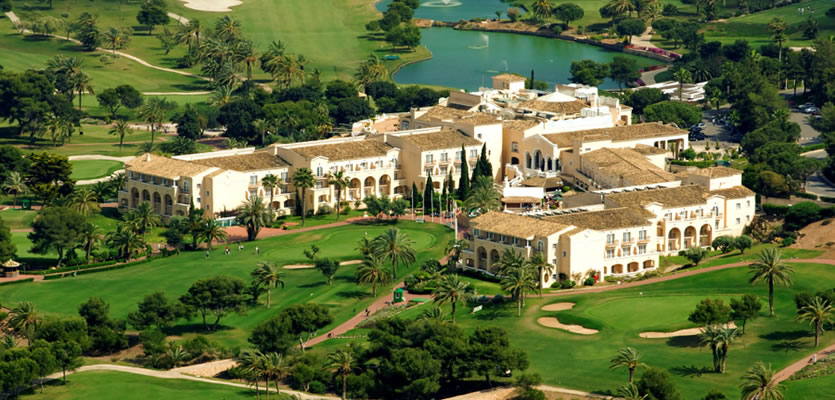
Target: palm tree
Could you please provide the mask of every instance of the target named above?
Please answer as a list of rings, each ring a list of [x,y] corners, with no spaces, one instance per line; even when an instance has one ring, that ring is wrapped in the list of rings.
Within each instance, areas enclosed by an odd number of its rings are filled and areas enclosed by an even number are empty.
[[[32,337],[36,328],[40,323],[41,317],[37,310],[33,302],[24,301],[19,303],[10,310],[12,314],[8,322],[8,326],[19,335],[27,338],[27,344],[31,345]]]
[[[141,248],[144,242],[139,236],[134,228],[131,224],[123,223],[119,223],[114,231],[112,231],[106,234],[106,242],[109,247],[117,250],[120,257],[125,259],[130,260],[134,251]]]
[[[719,337],[720,341],[718,349],[719,361],[720,361],[719,366],[720,367],[718,372],[723,373],[725,372],[726,361],[728,352],[731,345],[734,344],[739,335],[739,329],[727,326],[719,328]]]
[[[110,46],[112,53],[116,54],[115,53],[115,48],[121,48],[130,40],[130,36],[127,35],[125,30],[120,30],[114,27],[111,27],[102,32],[102,42]]]
[[[770,364],[767,366],[761,361],[754,364],[741,378],[741,382],[739,386],[741,390],[741,400],[783,400],[782,390],[785,388],[774,379],[775,371],[771,369]]]
[[[329,175],[328,184],[334,186],[336,194],[336,215],[337,221],[339,221],[341,205],[341,196],[344,189],[348,187],[349,183],[348,178],[344,176],[344,171],[338,171]]]
[[[679,83],[679,100],[682,100],[683,96],[683,83],[690,83],[692,80],[692,76],[689,70],[685,69],[687,68],[679,67],[673,74],[674,79]]]
[[[454,325],[457,319],[455,314],[457,303],[461,302],[465,304],[473,299],[471,288],[469,288],[469,282],[465,282],[461,281],[457,274],[452,275],[447,275],[442,278],[438,284],[434,292],[434,302],[440,305],[449,302],[452,307],[452,321]]]
[[[221,18],[216,22],[215,27],[215,32],[216,36],[223,39],[228,41],[240,38],[241,36],[241,22],[227,15]]]
[[[181,25],[177,34],[176,37],[178,43],[183,43],[187,44],[190,54],[194,48],[199,46],[201,27],[199,19],[191,19],[187,24]]]
[[[157,147],[154,143],[150,142],[143,142],[138,145],[137,150],[135,154],[138,155],[143,155],[147,153],[151,153],[155,152]]]
[[[248,241],[256,240],[258,234],[263,227],[269,225],[271,221],[270,212],[263,203],[262,197],[257,195],[246,200],[238,209],[236,215],[238,222],[246,227]]]
[[[425,310],[420,318],[426,320],[432,320],[442,322],[445,320],[446,316],[443,310],[439,307],[432,307],[432,308]]]
[[[631,18],[631,14],[635,7],[635,5],[632,0],[610,0],[606,7],[615,15],[619,15],[628,14]]]
[[[553,3],[549,0],[535,0],[532,6],[533,10],[534,16],[541,20],[544,20],[552,15],[552,11],[554,7]]]
[[[361,253],[363,257],[367,257],[371,255],[373,251],[373,241],[366,236],[362,236],[359,241],[355,249]]]
[[[499,275],[506,275],[512,271],[524,268],[527,262],[522,254],[511,249],[505,249],[498,261],[493,265]]]
[[[714,372],[720,372],[720,345],[722,341],[720,329],[717,325],[708,325],[701,329],[701,333],[699,334],[700,342],[711,349],[713,358],[713,366]]]
[[[128,121],[120,119],[116,121],[116,123],[108,132],[108,134],[113,135],[117,135],[119,138],[119,152],[121,152],[125,136],[132,135],[133,131],[130,127]]]
[[[214,220],[210,219],[205,219],[203,223],[202,234],[203,239],[205,239],[209,250],[212,250],[213,246],[213,241],[221,242],[226,240],[228,236],[227,232],[223,228],[216,224]]]
[[[356,276],[358,283],[367,284],[371,284],[372,288],[372,294],[376,299],[376,288],[377,284],[385,284],[390,281],[391,273],[384,265],[385,259],[375,255],[371,255],[365,258],[362,263],[357,269]]]
[[[791,275],[794,271],[792,267],[781,262],[782,255],[780,251],[774,248],[767,248],[756,255],[756,261],[749,265],[749,273],[752,275],[749,280],[749,284],[758,284],[767,283],[769,290],[769,303],[770,315],[774,317],[774,286],[789,286],[793,283]]]
[[[355,360],[350,350],[351,349],[342,349],[328,355],[328,364],[333,372],[341,376],[342,380],[342,398],[343,400],[347,399],[347,377],[355,367]]]
[[[384,78],[387,74],[387,70],[379,58],[372,53],[359,67],[355,73],[354,78],[357,85],[364,90],[370,84]]]
[[[24,194],[29,193],[29,188],[24,178],[21,173],[16,171],[11,171],[2,185],[2,188],[4,192],[13,194],[13,207],[16,207],[16,199],[19,194]]]
[[[151,139],[151,143],[154,143],[155,134],[157,127],[163,123],[168,113],[172,110],[176,108],[176,104],[160,97],[153,97],[144,102],[144,103],[137,111],[137,117],[150,124],[151,131],[152,135]]]
[[[124,173],[119,173],[112,176],[110,180],[107,182],[113,192],[118,191],[125,187],[126,181],[126,177]]]
[[[270,308],[271,304],[271,288],[280,286],[284,289],[285,283],[282,279],[283,274],[275,263],[269,261],[259,262],[256,269],[251,272],[251,275],[257,283],[266,285],[267,289],[268,299],[267,307]]]
[[[74,79],[74,83],[75,89],[78,93],[79,99],[79,111],[82,107],[82,98],[84,93],[87,92],[94,95],[94,89],[92,85],[92,82],[88,76],[82,72],[79,72]]]
[[[174,368],[178,367],[184,362],[188,359],[188,354],[184,350],[182,346],[170,343],[165,353],[166,358],[167,358],[171,361]]]
[[[259,55],[257,49],[253,43],[253,42],[249,40],[245,40],[238,43],[236,50],[238,56],[244,64],[246,68],[247,80],[250,80],[252,77],[252,68],[259,60]]]
[[[270,129],[270,122],[262,118],[259,118],[253,121],[253,128],[258,135],[260,136],[261,140],[261,146],[265,145],[266,141],[266,135]]]
[[[617,355],[612,359],[610,361],[610,370],[619,369],[617,368],[623,367],[627,368],[629,372],[629,383],[633,383],[634,373],[639,367],[645,366],[640,360],[641,354],[635,348],[627,347],[618,351]]]
[[[545,255],[541,252],[537,252],[530,259],[529,263],[532,267],[537,269],[538,273],[538,281],[539,297],[542,298],[543,281],[545,276],[551,276],[555,271],[555,266],[547,262]]]
[[[261,377],[264,376],[265,370],[265,362],[266,360],[264,356],[260,351],[254,350],[243,350],[238,357],[239,364],[244,371],[248,373],[248,378],[254,385],[256,393],[256,398],[258,398],[260,394],[258,386]],[[269,393],[269,388],[267,388],[267,393]]]
[[[89,216],[98,212],[100,208],[96,194],[91,190],[86,188],[75,191],[72,195],[70,201],[70,208],[83,216]]]
[[[622,400],[642,400],[646,399],[647,395],[641,395],[637,386],[632,383],[629,383],[625,385],[618,388],[617,393],[617,399]]]
[[[92,248],[102,239],[101,230],[97,226],[89,223],[84,226],[82,230],[82,240],[83,246],[86,252],[86,256],[85,260],[88,265],[90,263],[90,259]]]
[[[301,199],[296,199],[297,202],[301,202],[301,209],[302,213],[301,217],[302,221],[302,226],[304,226],[306,214],[306,189],[314,187],[314,179],[311,171],[307,168],[300,168],[295,173],[293,177],[293,183],[297,188],[301,190]]]
[[[276,175],[268,174],[261,179],[262,186],[265,190],[269,191],[270,196],[269,209],[270,214],[270,218],[272,221],[273,211],[273,202],[275,189],[279,184],[279,179]]]
[[[397,266],[401,265],[414,263],[416,260],[416,255],[413,246],[414,242],[405,234],[401,232],[398,228],[390,227],[383,233],[375,238],[372,242],[372,253],[376,256],[389,261],[392,266],[392,278],[397,279]]]
[[[228,86],[216,86],[209,99],[209,103],[212,107],[219,108],[231,102],[233,98],[233,91],[232,87]]]
[[[460,259],[461,252],[469,247],[469,241],[461,239],[450,239],[446,246],[444,250],[444,254],[447,254],[449,257],[447,265],[457,266],[457,264]]]
[[[782,45],[788,38],[785,32],[788,26],[784,19],[780,17],[774,17],[768,22],[767,27],[768,31],[772,34],[772,39],[777,42],[779,47],[778,54],[778,61],[782,61]]]
[[[111,198],[114,191],[114,187],[110,181],[99,181],[92,185],[91,191],[95,194],[96,200],[103,203],[106,199]],[[119,189],[115,189],[117,191]]]
[[[798,312],[798,314],[795,320],[800,321],[809,321],[814,328],[815,338],[815,347],[818,347],[819,343],[819,339],[824,333],[824,322],[832,322],[832,316],[833,312],[832,305],[825,299],[817,295],[811,302],[803,306]]]
[[[523,262],[521,268],[510,268],[503,272],[503,277],[500,282],[500,286],[502,290],[512,295],[516,301],[517,305],[517,316],[521,316],[521,311],[526,294],[535,291],[537,287],[534,277],[534,272],[527,262]],[[505,254],[509,251],[515,253],[511,250],[507,250]]]
[[[142,242],[147,244],[146,235],[148,229],[158,226],[161,222],[159,217],[155,212],[149,201],[144,201],[128,214],[129,221],[142,233]]]
[[[495,187],[491,178],[486,176],[479,176],[472,188],[466,201],[467,207],[471,209],[478,209],[484,212],[492,210],[496,210],[501,207],[500,196],[499,192]]]
[[[282,355],[276,352],[271,352],[263,356],[264,371],[264,375],[267,381],[266,386],[267,397],[269,398],[269,381],[272,380],[277,393],[277,398],[281,398],[279,385],[279,381],[285,378],[288,374],[288,367],[284,360]]]

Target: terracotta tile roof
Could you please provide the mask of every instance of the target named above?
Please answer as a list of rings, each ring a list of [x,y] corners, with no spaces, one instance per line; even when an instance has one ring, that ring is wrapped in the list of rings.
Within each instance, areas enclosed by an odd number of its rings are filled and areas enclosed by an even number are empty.
[[[657,155],[666,154],[668,151],[664,149],[656,147],[643,144],[639,144],[633,149],[643,155],[649,156],[650,155]]]
[[[627,207],[635,209],[644,209],[645,206],[651,203],[658,203],[662,204],[664,208],[673,208],[704,204],[709,194],[705,188],[699,185],[688,185],[678,187],[654,189],[637,191],[611,193],[606,195],[607,199],[612,201],[622,207]]]
[[[426,151],[444,149],[461,149],[462,146],[482,146],[481,142],[454,129],[443,129],[437,132],[401,135],[401,138],[405,141],[410,143],[422,151]]]
[[[503,120],[502,123],[504,129],[523,131],[531,128],[540,124],[540,121],[532,120],[520,120]]]
[[[132,172],[172,179],[176,179],[182,176],[191,177],[212,169],[211,167],[181,160],[174,159],[158,155],[150,154],[146,153],[131,160],[126,163],[126,169]]]
[[[517,108],[558,114],[563,115],[570,115],[579,114],[582,109],[589,107],[589,105],[585,102],[580,100],[576,100],[564,102],[552,102],[533,99],[523,102],[518,105]]]
[[[703,168],[683,171],[684,173],[689,174],[704,176],[710,178],[719,178],[740,175],[744,172],[738,169],[722,166],[715,166],[717,167]]]
[[[616,176],[619,180],[623,180],[628,182],[630,186],[654,184],[673,181],[676,176],[663,170],[647,160],[644,156],[633,149],[604,148],[586,153],[582,155],[584,164],[587,162],[594,164],[596,168],[595,175],[603,175]]]
[[[308,146],[294,147],[288,149],[294,152],[309,160],[319,156],[328,158],[331,161],[367,158],[385,156],[393,147],[381,141],[370,139],[368,140],[342,141],[338,141],[331,143],[325,143],[328,141],[314,141],[309,143],[321,143]]]
[[[686,131],[671,126],[658,123],[646,123],[640,124],[577,131],[549,134],[543,136],[560,147],[572,147],[574,140],[603,139],[610,139],[613,141],[623,141],[646,138],[671,136],[676,135],[687,135]]]
[[[729,188],[725,189],[721,189],[710,191],[711,194],[718,195],[722,196],[729,199],[736,199],[750,197],[755,196],[756,193],[744,186],[736,186]]]
[[[518,204],[521,203],[539,203],[543,200],[537,197],[517,196],[512,196],[508,197],[503,197],[500,199],[502,203]]]
[[[549,188],[562,187],[563,183],[562,179],[557,177],[533,177],[523,180],[521,183],[522,186],[531,187],[538,187]]]
[[[289,166],[289,163],[277,156],[272,154],[272,152],[261,152],[222,157],[199,159],[192,160],[191,162],[211,167],[216,167],[228,170],[241,171],[250,171],[259,170],[280,168]]]
[[[473,125],[485,125],[501,123],[500,119],[496,116],[488,114],[475,112],[470,112],[448,107],[438,106],[433,106],[416,120],[425,121],[431,121],[432,119],[472,124]]]
[[[628,208],[613,208],[596,211],[591,211],[543,217],[543,220],[584,228],[596,230],[608,230],[651,225],[651,223],[640,213]]]
[[[481,215],[470,221],[473,228],[504,235],[509,236],[528,239],[537,236],[548,236],[570,228],[570,226],[558,223],[520,215],[493,211]]]
[[[520,75],[507,73],[503,73],[492,77],[493,79],[513,82],[522,81],[522,82],[526,81],[526,78]]]

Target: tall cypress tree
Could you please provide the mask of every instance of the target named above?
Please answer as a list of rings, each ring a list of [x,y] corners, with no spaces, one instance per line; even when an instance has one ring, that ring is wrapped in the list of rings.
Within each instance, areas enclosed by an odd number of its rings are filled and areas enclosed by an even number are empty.
[[[487,157],[486,142],[482,148],[481,154],[476,166],[475,170],[478,172],[479,176],[488,176],[493,179],[492,166]],[[474,176],[472,180],[474,182],[478,179]]]
[[[458,199],[464,200],[468,197],[470,186],[470,182],[469,169],[466,151],[462,144],[461,154],[461,158],[460,177],[458,183],[457,195]]]
[[[434,208],[434,202],[432,201],[432,197],[434,194],[434,185],[430,174],[427,179],[423,195],[423,207],[425,212],[431,213]]]
[[[298,188],[296,188],[295,198],[294,205],[294,210],[296,214],[296,215],[301,216],[302,214],[302,203],[303,199],[301,199],[301,196]]]
[[[420,206],[421,202],[421,195],[415,183],[413,181],[412,190],[412,198],[414,202],[414,207],[417,208]]]

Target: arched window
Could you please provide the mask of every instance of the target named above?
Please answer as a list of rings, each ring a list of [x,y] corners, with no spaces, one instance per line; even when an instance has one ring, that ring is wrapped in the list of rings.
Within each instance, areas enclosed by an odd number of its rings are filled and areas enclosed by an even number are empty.
[[[319,176],[323,176],[323,168],[320,166],[319,165],[316,169],[316,175]]]

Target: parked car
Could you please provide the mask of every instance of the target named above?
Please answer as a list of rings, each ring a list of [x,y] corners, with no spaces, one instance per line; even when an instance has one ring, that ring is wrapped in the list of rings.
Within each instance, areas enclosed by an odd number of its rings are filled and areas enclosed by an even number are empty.
[[[820,112],[818,111],[820,111],[818,107],[813,106],[805,109],[804,108],[804,112],[808,114],[815,114]]]
[[[706,137],[702,131],[698,130],[691,130],[689,134],[689,140],[694,141],[704,140],[707,138]]]
[[[703,129],[707,126],[706,125],[704,122],[700,122],[691,126],[691,130],[696,129],[702,130]]]

